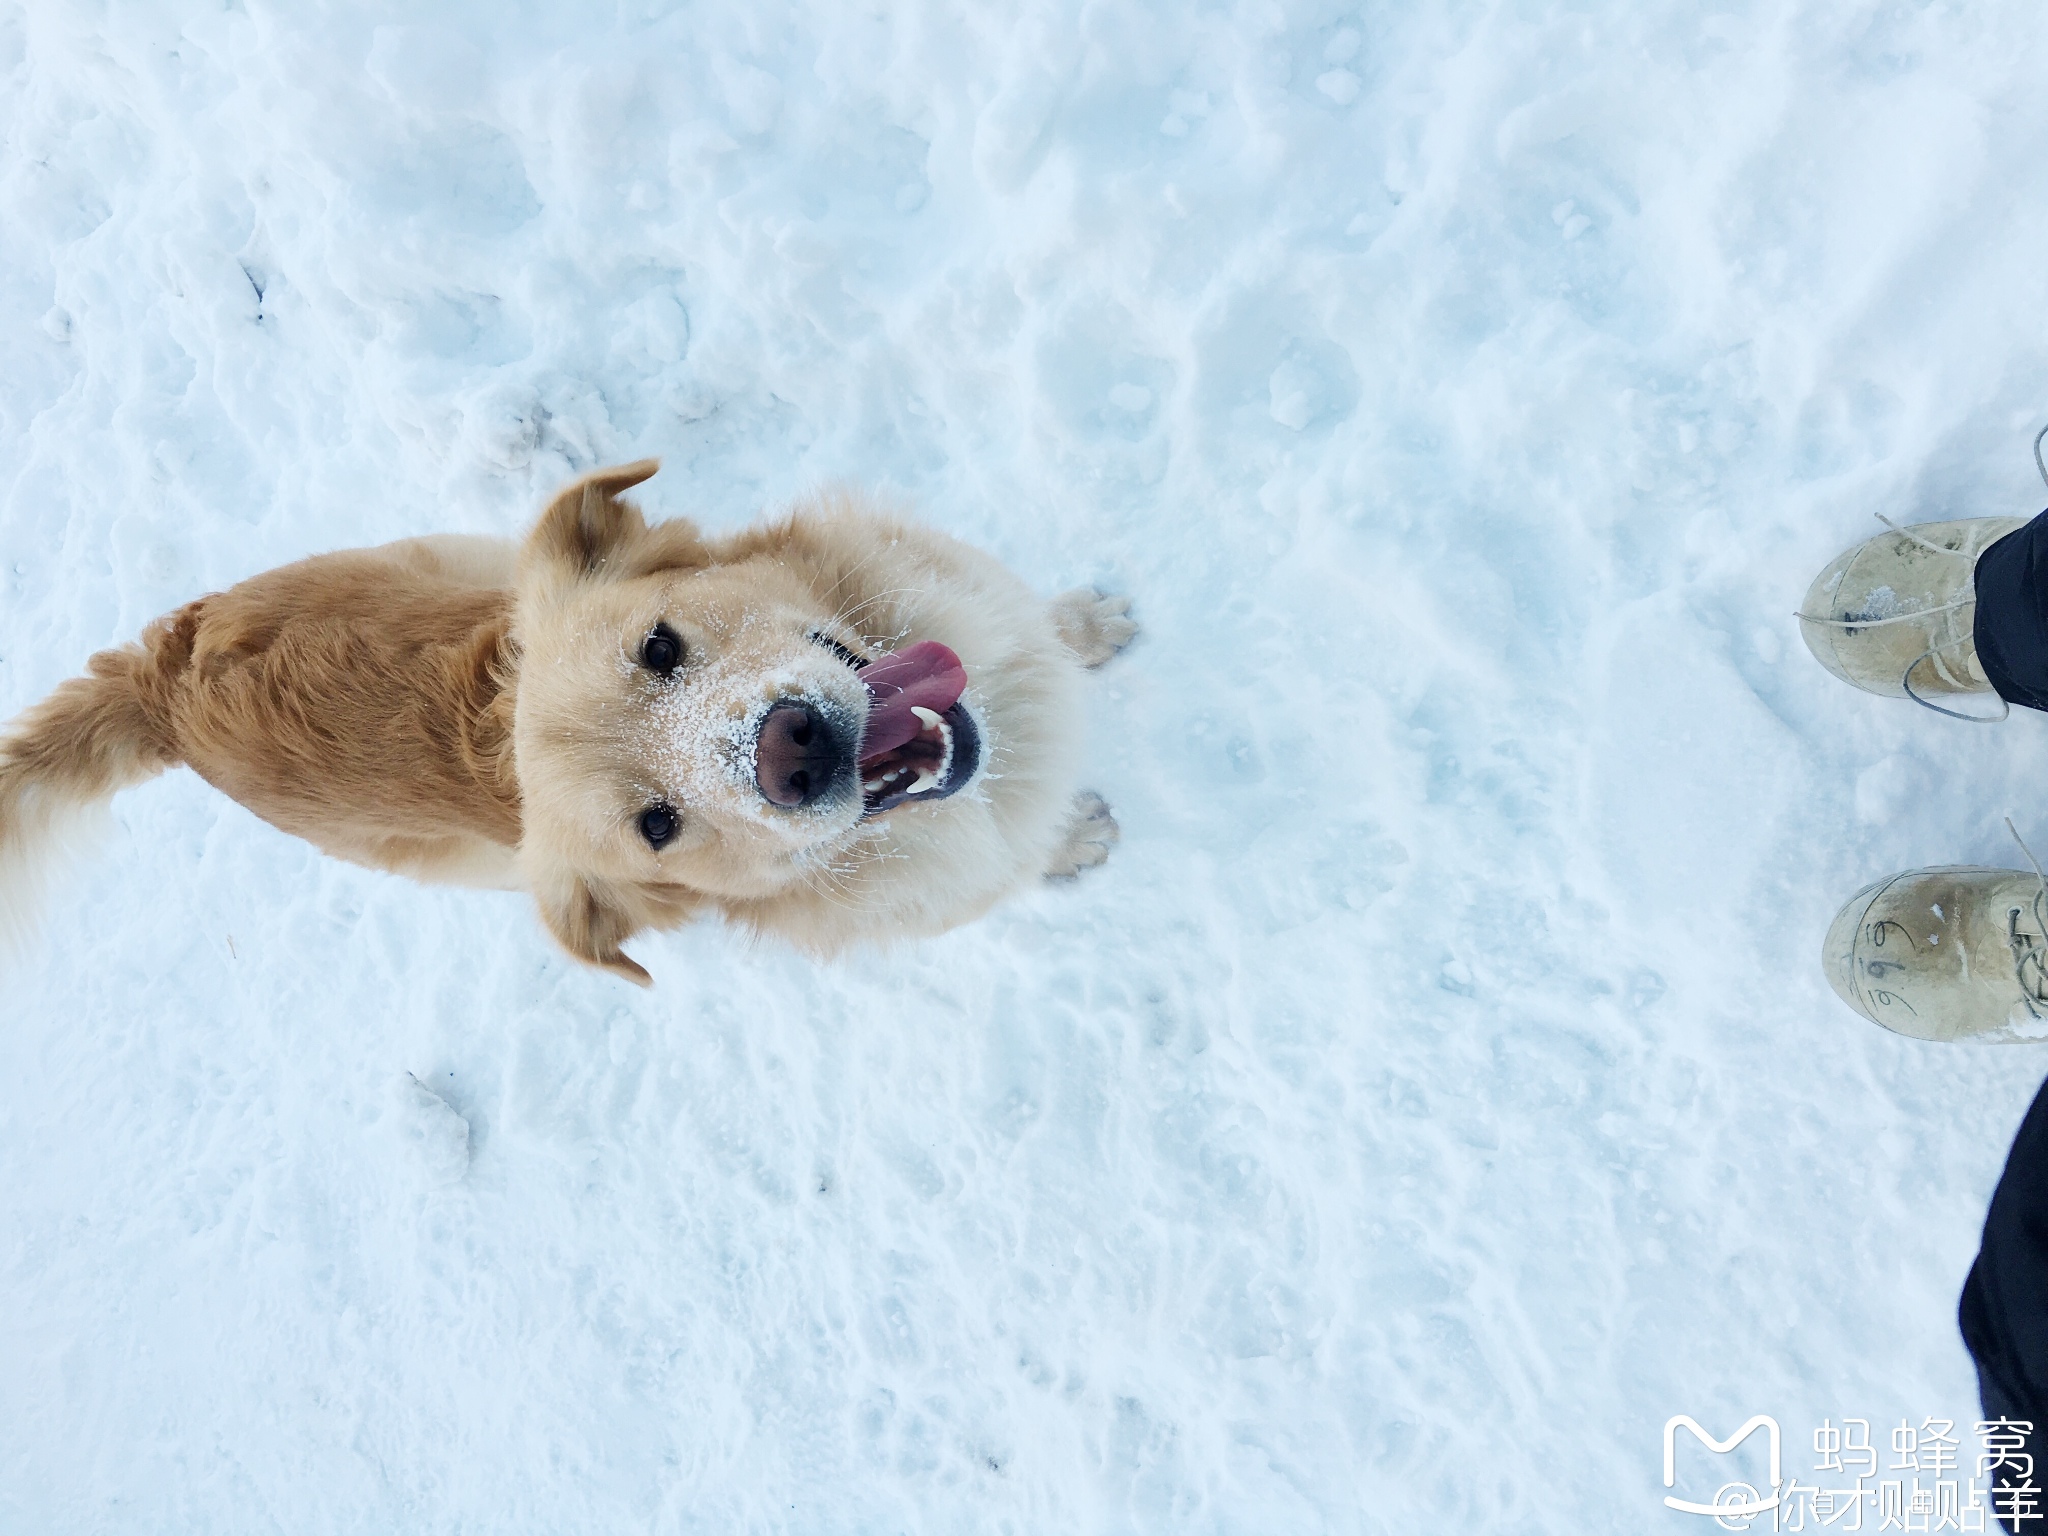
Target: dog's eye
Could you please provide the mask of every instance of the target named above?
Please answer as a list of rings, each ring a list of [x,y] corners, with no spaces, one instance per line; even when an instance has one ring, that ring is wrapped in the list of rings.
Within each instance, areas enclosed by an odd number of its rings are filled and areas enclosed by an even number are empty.
[[[668,676],[683,660],[684,650],[682,639],[665,623],[657,623],[642,643],[640,658],[644,665],[658,674]]]
[[[656,804],[641,812],[638,823],[641,834],[651,848],[658,850],[674,839],[681,820],[674,809],[664,804]]]
[[[821,632],[812,632],[808,638],[813,642],[835,653],[843,662],[857,670],[865,667],[869,664],[867,658],[861,656],[839,641]]]

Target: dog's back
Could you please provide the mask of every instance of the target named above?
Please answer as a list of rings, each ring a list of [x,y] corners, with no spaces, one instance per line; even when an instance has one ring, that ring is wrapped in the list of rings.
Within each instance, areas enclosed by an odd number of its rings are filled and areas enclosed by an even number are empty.
[[[189,660],[165,695],[165,732],[194,771],[266,820],[342,858],[419,877],[490,884],[509,879],[511,855],[520,840],[519,791],[510,752],[510,593],[412,569],[383,549],[328,554],[266,573],[181,611],[192,615]]]
[[[417,877],[486,885],[510,884],[520,829],[519,794],[511,760],[508,645],[511,593],[493,584],[493,541],[409,541],[394,546],[313,557],[187,605],[152,624],[139,643],[105,651],[0,734],[0,933],[16,937],[27,927],[51,857],[69,826],[117,791],[182,762],[269,822],[344,858]]]

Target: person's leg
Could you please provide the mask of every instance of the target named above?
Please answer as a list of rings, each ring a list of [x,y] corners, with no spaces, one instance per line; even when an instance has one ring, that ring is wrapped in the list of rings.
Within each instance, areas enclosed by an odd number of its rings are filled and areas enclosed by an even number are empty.
[[[2048,1516],[2048,1499],[2039,1462],[2048,1415],[2048,1083],[2044,1083],[2017,1133],[1987,1213],[1980,1251],[1963,1288],[1958,1309],[1960,1333],[1977,1366],[1984,1419],[2026,1425],[2024,1445],[1993,1470],[1995,1511],[2011,1511],[2016,1494],[2030,1512]],[[2005,1523],[2007,1531],[2037,1533],[2048,1527],[2048,1518]]]
[[[1983,672],[1997,694],[2010,703],[2048,711],[2048,511],[2021,528],[1993,543],[1978,557],[1974,574],[1976,604],[1973,622],[1973,645]]]

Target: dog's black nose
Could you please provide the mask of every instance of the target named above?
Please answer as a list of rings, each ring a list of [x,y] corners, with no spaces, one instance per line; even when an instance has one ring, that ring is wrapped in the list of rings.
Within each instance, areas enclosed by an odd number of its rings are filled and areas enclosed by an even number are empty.
[[[827,722],[808,705],[792,702],[775,705],[762,720],[756,743],[757,784],[763,796],[775,805],[792,808],[807,805],[829,793],[852,768],[851,755]]]

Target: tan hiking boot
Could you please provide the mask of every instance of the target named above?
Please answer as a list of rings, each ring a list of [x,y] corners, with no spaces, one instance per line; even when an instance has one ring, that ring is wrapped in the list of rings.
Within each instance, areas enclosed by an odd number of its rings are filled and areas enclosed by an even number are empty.
[[[1863,889],[1842,908],[1829,927],[1822,963],[1835,992],[1860,1014],[1896,1033],[1929,1041],[2048,1042],[2048,897],[2036,873],[1977,867],[1942,867],[1899,873]]]
[[[1813,654],[1832,674],[1867,691],[1893,697],[1912,697],[1945,714],[1962,713],[1928,701],[1930,696],[1993,693],[1972,642],[1976,560],[1988,546],[2028,523],[2026,518],[1981,518],[1921,524],[1880,534],[1836,557],[1812,583],[1800,612],[1802,635]]]

